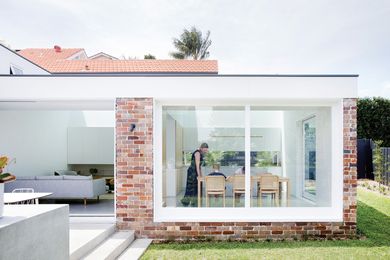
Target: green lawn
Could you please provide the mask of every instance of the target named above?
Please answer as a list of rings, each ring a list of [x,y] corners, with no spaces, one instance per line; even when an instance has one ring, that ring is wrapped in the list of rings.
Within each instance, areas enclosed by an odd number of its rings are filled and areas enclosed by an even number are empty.
[[[390,199],[359,188],[358,193],[358,231],[368,238],[364,240],[328,241],[302,241],[280,242],[253,242],[249,243],[229,242],[207,242],[182,244],[180,243],[158,244],[152,244],[141,259],[282,259],[386,259],[390,259]]]

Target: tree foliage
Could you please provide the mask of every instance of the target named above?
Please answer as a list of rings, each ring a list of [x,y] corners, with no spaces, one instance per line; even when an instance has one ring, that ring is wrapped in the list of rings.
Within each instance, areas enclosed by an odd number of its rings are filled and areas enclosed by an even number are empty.
[[[191,27],[191,30],[184,29],[183,33],[181,34],[179,39],[174,37],[173,41],[173,45],[178,50],[175,52],[171,52],[170,54],[173,58],[178,59],[182,59],[191,58],[195,60],[201,60],[206,59],[209,55],[208,49],[212,42],[210,39],[210,31],[207,31],[206,35],[204,38],[202,32],[195,27]]]
[[[144,59],[151,59],[155,60],[156,58],[154,55],[150,54],[145,54],[144,57]]]
[[[377,140],[382,140],[383,142],[382,147],[390,147],[390,100],[385,98],[377,97],[372,98],[363,98],[358,100],[357,105],[357,130],[358,138],[363,138]]]
[[[380,140],[376,140],[378,141],[374,141],[375,145],[375,147],[373,151],[373,159],[374,171],[374,175],[375,181],[376,181],[380,184],[382,181],[382,176],[384,172],[384,157],[382,151],[381,146],[383,142]]]
[[[206,165],[211,167],[212,166],[215,164],[220,163],[221,159],[223,158],[224,152],[222,151],[209,151],[205,156],[205,161]]]

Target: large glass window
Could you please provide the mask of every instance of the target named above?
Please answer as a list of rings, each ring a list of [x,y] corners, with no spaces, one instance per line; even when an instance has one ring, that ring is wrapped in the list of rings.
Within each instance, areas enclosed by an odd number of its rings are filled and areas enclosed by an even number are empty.
[[[239,207],[317,207],[331,206],[331,120],[331,107],[274,107],[252,106],[162,106],[162,207]]]
[[[182,107],[163,107],[163,207],[244,207],[245,177],[242,170],[245,165],[245,107],[240,107],[194,106]]]

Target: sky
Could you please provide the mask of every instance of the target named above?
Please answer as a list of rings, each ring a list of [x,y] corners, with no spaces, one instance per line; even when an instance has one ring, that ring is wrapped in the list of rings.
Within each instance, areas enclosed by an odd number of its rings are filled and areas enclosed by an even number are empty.
[[[144,54],[151,53],[159,59],[171,59],[169,52],[174,51],[172,39],[179,36],[183,29],[195,26],[204,32],[210,29],[212,42],[209,59],[218,59],[220,74],[359,74],[359,96],[380,96],[390,98],[390,0],[238,0],[134,0],[128,1],[108,0],[0,0],[0,39],[13,49],[34,48],[51,48],[55,45],[59,45],[63,48],[84,48],[89,56],[101,51],[119,57],[132,57],[143,58]]]

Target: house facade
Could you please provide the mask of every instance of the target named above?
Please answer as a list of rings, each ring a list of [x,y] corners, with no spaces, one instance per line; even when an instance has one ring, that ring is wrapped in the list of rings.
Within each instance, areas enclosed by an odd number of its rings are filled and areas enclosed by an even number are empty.
[[[111,106],[115,113],[115,214],[118,230],[135,230],[137,236],[163,240],[186,239],[300,239],[309,236],[324,238],[344,238],[356,235],[356,113],[357,75],[168,75],[91,75],[0,77],[0,100],[9,102],[25,100],[35,101],[23,107],[38,105],[47,102],[65,103],[69,102],[92,103],[96,106]],[[208,153],[204,152],[201,177],[196,180],[196,191],[192,190],[192,202],[188,205],[181,200],[188,195],[187,169],[191,167],[192,155],[204,143],[208,143]],[[223,180],[222,196],[210,192],[208,175],[212,170],[214,164],[229,178]],[[273,176],[278,183],[270,195],[264,189],[266,176]],[[237,179],[242,179],[239,196],[232,193],[238,189]]]

